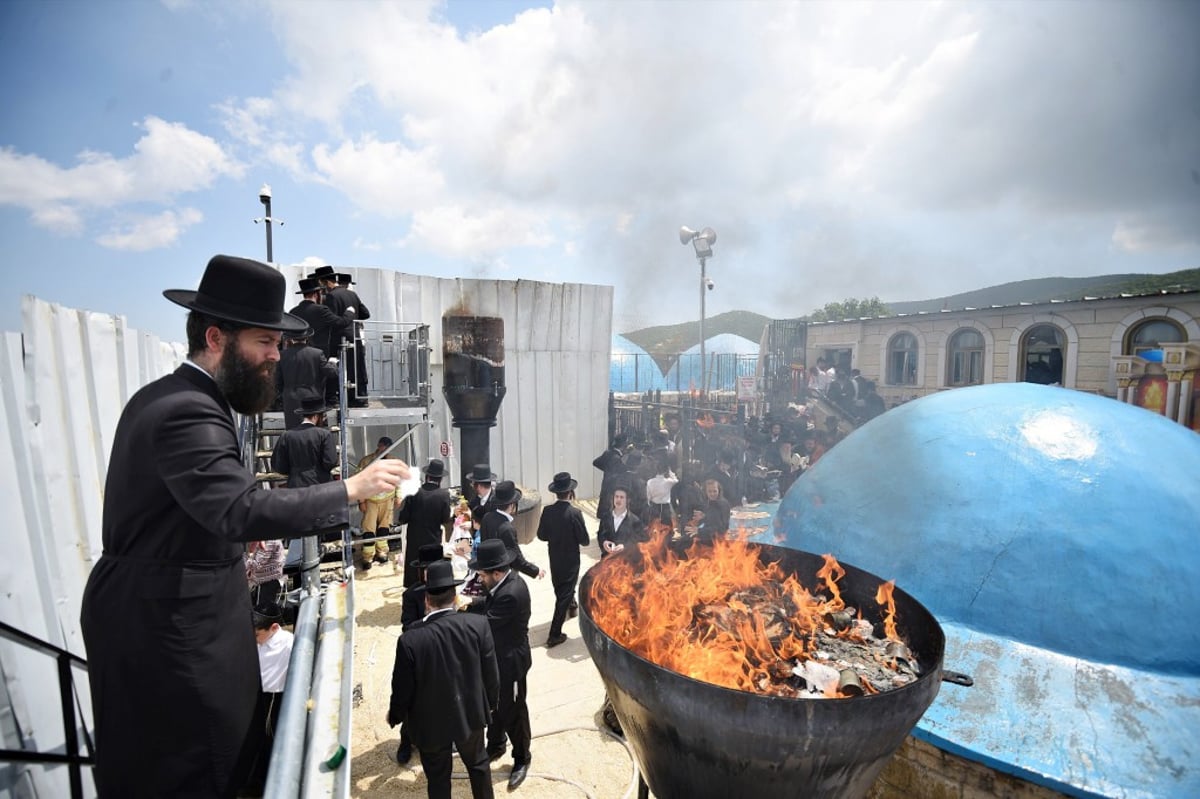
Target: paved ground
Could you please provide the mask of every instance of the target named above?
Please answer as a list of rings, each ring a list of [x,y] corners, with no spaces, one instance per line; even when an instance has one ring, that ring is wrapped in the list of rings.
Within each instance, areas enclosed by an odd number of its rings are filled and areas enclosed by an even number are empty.
[[[569,641],[551,650],[544,646],[555,600],[549,578],[528,581],[532,599],[530,636],[534,662],[527,682],[533,735],[531,775],[515,794],[529,799],[578,796],[617,799],[634,794],[633,763],[623,743],[604,733],[598,717],[605,690],[579,635],[577,619],[568,620],[564,628]],[[363,799],[425,796],[426,784],[416,756],[408,766],[400,767],[394,760],[399,734],[384,723],[395,647],[399,631],[401,577],[390,568],[378,566],[359,577],[356,586],[357,621],[354,664],[355,682],[361,686],[361,698],[354,711],[351,771],[352,796]],[[582,552],[581,573],[600,559],[595,540],[594,503],[581,503],[593,541]],[[505,795],[511,757],[507,755],[492,765],[497,795]],[[549,570],[545,544],[536,540],[521,547],[527,559]],[[454,781],[454,797],[470,797],[466,775]]]

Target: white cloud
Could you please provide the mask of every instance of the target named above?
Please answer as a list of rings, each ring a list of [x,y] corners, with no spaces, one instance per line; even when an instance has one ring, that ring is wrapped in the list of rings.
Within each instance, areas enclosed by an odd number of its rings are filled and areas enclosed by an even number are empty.
[[[415,151],[398,142],[386,142],[367,136],[356,142],[344,142],[334,150],[323,144],[313,148],[312,159],[318,178],[342,192],[359,207],[384,217],[401,216],[428,205],[440,198],[445,182],[437,168],[430,149]]]
[[[183,208],[176,211],[170,210],[151,216],[142,216],[130,218],[119,228],[97,237],[96,242],[104,247],[115,250],[139,252],[162,248],[174,244],[189,228],[203,220],[203,215],[199,210],[192,208]]]
[[[62,167],[35,155],[18,153],[11,148],[0,149],[0,203],[21,207],[29,211],[35,224],[59,233],[76,234],[84,228],[89,215],[100,209],[114,209],[126,204],[147,202],[168,204],[178,195],[207,189],[220,177],[240,177],[243,167],[231,158],[215,140],[179,124],[148,115],[141,124],[145,132],[134,145],[134,153],[124,158],[90,150],[79,153],[75,166]],[[176,221],[187,227],[192,210],[185,209],[176,214]],[[124,241],[123,233],[102,236],[102,241]],[[138,241],[156,238],[135,236]]]
[[[476,260],[490,259],[498,253],[517,247],[545,248],[555,240],[546,230],[543,221],[533,214],[509,209],[492,208],[476,211],[457,206],[441,206],[415,213],[409,235],[404,241],[404,246],[418,246],[440,255]]]

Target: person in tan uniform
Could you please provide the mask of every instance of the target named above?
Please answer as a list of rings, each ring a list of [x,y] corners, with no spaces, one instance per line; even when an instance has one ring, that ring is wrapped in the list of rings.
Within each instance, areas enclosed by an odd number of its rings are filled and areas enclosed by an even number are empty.
[[[359,508],[363,515],[361,528],[363,537],[380,537],[390,535],[397,491],[393,488],[379,493],[359,502]],[[390,548],[385,537],[378,540],[364,543],[362,549],[363,570],[369,570],[373,562],[387,563]],[[390,437],[384,436],[378,440],[376,450],[361,458],[357,465],[357,471],[361,471],[381,456],[394,443]]]

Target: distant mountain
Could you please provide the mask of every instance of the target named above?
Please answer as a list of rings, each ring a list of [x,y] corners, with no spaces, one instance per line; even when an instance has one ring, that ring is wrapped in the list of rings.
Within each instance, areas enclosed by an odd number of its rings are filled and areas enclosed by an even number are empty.
[[[1200,269],[1189,269],[1166,274],[1115,274],[1076,278],[1043,278],[1012,282],[964,293],[920,301],[886,302],[891,314],[905,314],[974,308],[1017,305],[1021,303],[1045,303],[1054,300],[1077,300],[1086,297],[1110,297],[1125,294],[1146,294],[1161,291],[1200,290]],[[672,325],[656,326],[621,334],[654,356],[681,353],[698,342],[699,334],[697,321]],[[760,341],[765,325],[772,319],[750,311],[731,311],[705,319],[705,339],[724,333],[733,333],[754,341]]]
[[[620,334],[653,355],[679,354],[699,342],[699,323],[695,321],[676,324],[650,327]],[[771,318],[750,311],[731,311],[705,318],[704,333],[706,340],[719,334],[732,333],[756,342],[761,340],[764,328]]]
[[[1076,300],[1085,297],[1109,297],[1124,294],[1141,294],[1186,288],[1200,291],[1200,268],[1159,275],[1147,274],[1115,274],[1076,278],[1043,278],[1012,282],[964,293],[929,300],[902,302],[886,302],[892,314],[902,314],[939,311],[943,309],[986,308],[994,305],[1005,306],[1025,303],[1043,303],[1055,300]]]

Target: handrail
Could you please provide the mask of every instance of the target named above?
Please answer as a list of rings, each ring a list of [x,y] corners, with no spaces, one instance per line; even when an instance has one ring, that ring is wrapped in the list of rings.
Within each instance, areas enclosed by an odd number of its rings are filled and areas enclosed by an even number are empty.
[[[65,754],[35,752],[24,750],[0,749],[0,762],[17,762],[67,765],[72,799],[80,799],[84,796],[81,765],[94,765],[95,752],[90,736],[83,730],[87,754],[80,753],[74,703],[74,677],[71,670],[74,665],[87,670],[87,660],[62,648],[33,636],[6,623],[0,621],[0,637],[25,646],[40,653],[53,656],[57,665],[64,736]]]

